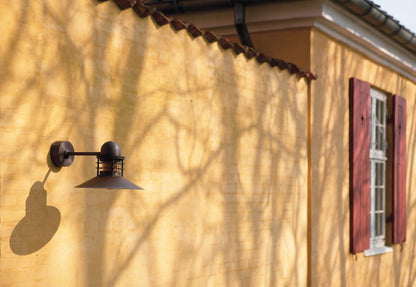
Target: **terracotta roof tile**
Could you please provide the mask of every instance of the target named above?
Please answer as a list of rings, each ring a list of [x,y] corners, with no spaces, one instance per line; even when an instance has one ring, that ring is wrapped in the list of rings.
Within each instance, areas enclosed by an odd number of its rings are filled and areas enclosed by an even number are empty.
[[[121,10],[129,8],[133,8],[140,18],[151,16],[159,26],[170,24],[174,29],[178,31],[186,29],[192,37],[197,38],[195,37],[203,36],[206,41],[210,43],[216,42],[225,50],[232,48],[236,55],[243,53],[247,59],[251,59],[255,58],[260,64],[267,62],[272,67],[277,67],[282,70],[287,70],[291,73],[296,75],[301,78],[305,78],[309,80],[314,80],[318,78],[312,73],[303,71],[294,64],[270,57],[262,53],[257,52],[254,48],[244,46],[244,45],[232,42],[226,38],[217,36],[213,33],[209,31],[200,29],[200,28],[192,24],[188,24],[178,19],[172,19],[166,16],[162,13],[160,11],[152,10],[139,1],[133,0],[113,0]],[[107,0],[99,0],[103,2]]]
[[[130,0],[114,0],[114,1],[118,6],[121,10],[124,10],[131,7],[133,5],[131,4],[135,5],[134,4],[137,1],[132,1],[133,2],[132,4]]]
[[[170,23],[170,19],[160,12],[159,11],[155,11],[151,13],[152,18],[154,19],[159,26],[162,26]]]
[[[210,43],[212,43],[218,41],[218,37],[213,33],[209,31],[205,31],[204,36],[205,39]]]
[[[183,22],[177,19],[172,19],[170,23],[173,28],[177,31],[179,31],[187,28],[187,25]]]
[[[258,53],[257,52],[254,48],[250,47],[247,47],[247,51],[246,51],[245,55],[247,59],[251,59],[255,57]]]
[[[262,53],[259,53],[256,58],[256,60],[260,63],[268,62],[269,63],[271,62],[272,58]]]
[[[271,67],[277,67],[281,68],[280,66],[280,62],[282,62],[281,60],[277,59],[272,59],[269,64],[270,64]]]
[[[290,69],[290,65],[284,61],[280,60],[279,59],[278,67],[283,70],[284,69]]]
[[[151,14],[150,10],[146,7],[140,3],[136,3],[133,7],[133,8],[138,15],[138,16],[142,18],[147,17]]]
[[[296,74],[301,72],[301,71],[295,64],[289,63],[288,62],[289,66],[289,71],[292,73],[296,73]]]
[[[203,31],[196,26],[192,24],[188,24],[187,29],[187,30],[192,36],[193,37],[195,38],[201,36],[203,33]]]
[[[218,38],[218,42],[223,49],[226,50],[232,48],[233,46],[232,42],[227,39],[223,37],[219,37],[221,38]]]
[[[234,51],[237,55],[241,53],[246,52],[245,46],[242,45],[237,43],[233,43],[233,47],[232,47]]]

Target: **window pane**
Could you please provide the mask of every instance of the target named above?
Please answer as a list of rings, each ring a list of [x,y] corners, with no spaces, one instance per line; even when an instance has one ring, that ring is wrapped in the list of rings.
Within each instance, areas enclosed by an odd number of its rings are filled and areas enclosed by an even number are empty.
[[[384,125],[385,118],[384,113],[384,102],[380,101],[380,116],[379,121],[381,125]]]
[[[378,126],[378,136],[379,136],[377,145],[378,145],[377,149],[382,150],[384,150],[384,131],[385,131],[383,126]]]
[[[370,112],[371,116],[370,127],[371,134],[370,135],[371,148],[382,151],[384,151],[385,147],[385,134],[386,114],[385,101],[376,98],[372,98]]]
[[[383,187],[384,190],[385,186],[385,162],[381,162],[383,163],[380,163],[380,186]]]
[[[375,123],[374,106],[375,100],[372,96],[371,98],[370,111],[370,149],[376,148],[375,147],[375,136],[374,132],[375,128]]]
[[[374,177],[375,175],[375,182],[374,180],[375,187],[384,187],[385,181],[385,166],[384,162],[376,162],[375,165],[375,172]]]
[[[384,136],[384,130],[383,126],[377,126],[376,130],[377,136],[377,147],[375,147],[379,150],[383,150]]]
[[[380,111],[380,101],[378,100],[376,100],[376,122],[379,123],[380,123],[381,116]]]
[[[375,209],[377,211],[382,211],[384,210],[383,197],[383,191],[385,191],[381,188],[377,188],[376,190],[375,188],[375,204],[376,202]]]
[[[378,236],[383,235],[382,228],[382,214],[376,214],[375,217],[375,235]]]
[[[375,186],[377,187],[381,185],[381,175],[382,177],[380,163],[376,162],[375,165]]]

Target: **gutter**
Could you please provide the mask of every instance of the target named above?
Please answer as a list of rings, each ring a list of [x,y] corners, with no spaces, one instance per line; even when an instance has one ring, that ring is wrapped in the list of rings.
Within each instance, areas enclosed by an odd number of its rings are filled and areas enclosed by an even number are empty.
[[[332,0],[345,7],[345,8],[382,32],[392,39],[413,52],[416,52],[416,37],[414,33],[402,25],[396,20],[385,12],[379,9],[380,6],[368,0]]]

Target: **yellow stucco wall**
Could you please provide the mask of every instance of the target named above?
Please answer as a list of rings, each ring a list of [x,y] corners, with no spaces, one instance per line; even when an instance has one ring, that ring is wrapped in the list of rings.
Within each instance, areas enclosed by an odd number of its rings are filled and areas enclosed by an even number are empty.
[[[290,74],[235,54],[230,50],[224,51],[200,37],[193,40],[185,30],[176,33],[168,24],[160,28],[150,17],[141,19],[130,9],[121,12],[112,1],[101,3],[89,0],[47,1],[12,1],[0,7],[0,245],[0,286],[305,286],[307,277],[307,83]],[[107,139],[118,142],[126,159],[125,177],[146,189],[142,191],[121,191],[73,189],[76,185],[95,175],[95,158],[76,157],[72,166],[52,171],[46,162],[50,144],[57,140],[70,140],[77,151],[97,151]]]
[[[416,174],[415,166],[416,160],[414,151],[416,146],[415,128],[416,119],[413,111],[415,111],[416,85],[387,67],[377,64],[346,46],[332,39],[316,30],[312,30],[311,39],[311,70],[319,76],[319,80],[311,83],[311,227],[310,280],[311,286],[414,286],[416,282],[416,230],[415,226],[416,218],[416,195],[414,191]],[[349,253],[349,160],[349,105],[348,94],[350,77],[355,77],[368,82],[378,88],[390,93],[398,94],[406,98],[407,104],[407,240],[402,246],[394,246],[392,253],[368,257],[361,253],[356,256]]]

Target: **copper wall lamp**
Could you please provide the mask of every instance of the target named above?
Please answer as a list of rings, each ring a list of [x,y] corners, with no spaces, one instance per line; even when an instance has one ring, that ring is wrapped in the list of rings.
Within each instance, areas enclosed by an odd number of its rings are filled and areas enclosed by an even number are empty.
[[[123,177],[124,162],[124,157],[122,156],[120,147],[117,143],[110,141],[103,144],[100,152],[75,152],[72,144],[68,141],[55,141],[50,148],[50,157],[53,164],[58,168],[71,165],[75,156],[97,156],[97,176],[75,187],[77,188],[94,188],[117,189],[131,189],[142,190],[142,188],[129,181]]]

